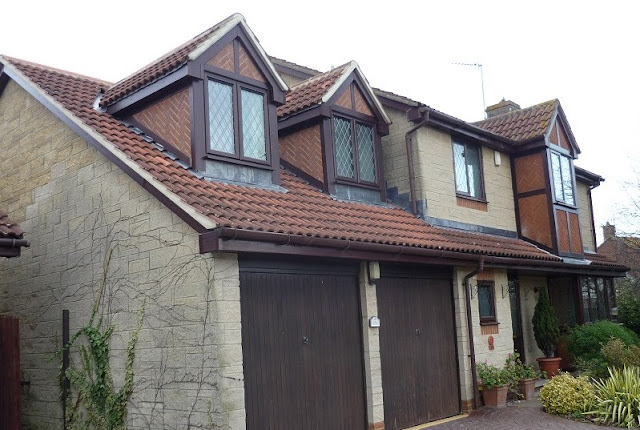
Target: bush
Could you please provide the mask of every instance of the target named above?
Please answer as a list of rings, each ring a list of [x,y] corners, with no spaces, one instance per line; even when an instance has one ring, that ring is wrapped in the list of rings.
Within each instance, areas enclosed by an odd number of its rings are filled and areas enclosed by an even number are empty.
[[[506,370],[497,366],[486,363],[477,363],[476,367],[478,380],[479,385],[491,389],[497,386],[511,385],[512,383],[510,376]]]
[[[615,425],[622,427],[638,427],[640,424],[640,369],[637,367],[626,367],[622,369],[609,369],[610,378],[606,379],[602,379],[595,382],[596,398],[593,408],[587,413],[595,416],[595,421],[605,424]]]
[[[582,325],[574,328],[569,334],[569,351],[576,360],[588,360],[599,359],[604,360],[602,353],[602,348],[612,337],[620,340],[626,345],[640,345],[640,339],[637,334],[625,327],[610,321],[600,321],[595,323]]]
[[[620,369],[626,366],[628,367],[633,366],[640,367],[640,348],[635,345],[626,346],[620,339],[610,339],[608,343],[602,348],[602,354],[609,367],[612,367]]]
[[[538,301],[535,307],[532,321],[535,340],[540,350],[544,353],[547,358],[553,357],[558,339],[560,335],[558,321],[554,310],[551,304],[548,293],[547,288],[541,288],[540,291]]]
[[[628,328],[634,331],[635,333],[640,334],[640,282],[638,281],[624,280],[619,286],[616,300],[618,309],[618,320]]]
[[[541,389],[540,394],[540,400],[548,413],[559,415],[573,415],[587,411],[591,409],[596,400],[593,387],[586,378],[574,378],[570,373],[561,373],[556,376]]]

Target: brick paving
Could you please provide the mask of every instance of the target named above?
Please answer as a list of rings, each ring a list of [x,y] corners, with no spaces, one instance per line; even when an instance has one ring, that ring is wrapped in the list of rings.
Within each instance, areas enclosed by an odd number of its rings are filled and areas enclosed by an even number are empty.
[[[541,404],[535,400],[508,405],[510,406],[500,409],[483,408],[470,413],[468,417],[429,427],[428,430],[463,430],[467,429],[480,430],[496,430],[519,429],[535,430],[542,429],[573,430],[603,429],[603,427],[594,424],[578,422],[555,416],[543,412]]]

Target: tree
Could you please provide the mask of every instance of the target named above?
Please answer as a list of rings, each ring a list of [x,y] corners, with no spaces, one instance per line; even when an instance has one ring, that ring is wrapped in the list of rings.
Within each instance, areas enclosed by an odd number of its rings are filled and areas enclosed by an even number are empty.
[[[556,346],[560,333],[558,321],[546,288],[541,288],[539,295],[538,302],[535,307],[532,321],[534,334],[537,345],[543,352],[548,359],[554,357]]]

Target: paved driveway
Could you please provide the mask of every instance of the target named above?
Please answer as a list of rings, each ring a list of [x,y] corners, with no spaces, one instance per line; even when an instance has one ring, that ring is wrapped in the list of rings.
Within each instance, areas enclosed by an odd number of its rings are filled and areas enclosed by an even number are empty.
[[[542,429],[575,430],[603,429],[604,427],[593,424],[576,422],[544,413],[538,400],[533,400],[510,405],[506,408],[498,409],[483,408],[470,413],[469,417],[455,420],[445,423],[428,427],[428,430],[462,430],[466,429],[481,430],[501,430],[522,429],[535,430]]]

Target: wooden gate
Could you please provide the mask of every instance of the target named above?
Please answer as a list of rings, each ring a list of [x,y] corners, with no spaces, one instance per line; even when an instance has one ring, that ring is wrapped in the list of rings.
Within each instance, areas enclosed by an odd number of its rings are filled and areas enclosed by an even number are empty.
[[[19,353],[19,319],[15,317],[0,314],[0,427],[9,430],[19,430],[21,427],[20,421],[21,413],[21,393],[20,376]]]
[[[377,283],[378,310],[381,320],[380,337],[385,423],[387,429],[400,429],[455,415],[460,412],[459,382],[451,278],[431,279],[398,276],[381,278]],[[381,273],[389,272],[383,268]]]
[[[366,426],[359,301],[356,276],[336,274],[336,270],[330,270],[331,275],[316,273],[264,273],[241,271],[241,290],[242,333],[247,421],[247,430],[292,429],[308,430],[317,429],[337,429],[362,430]]]

